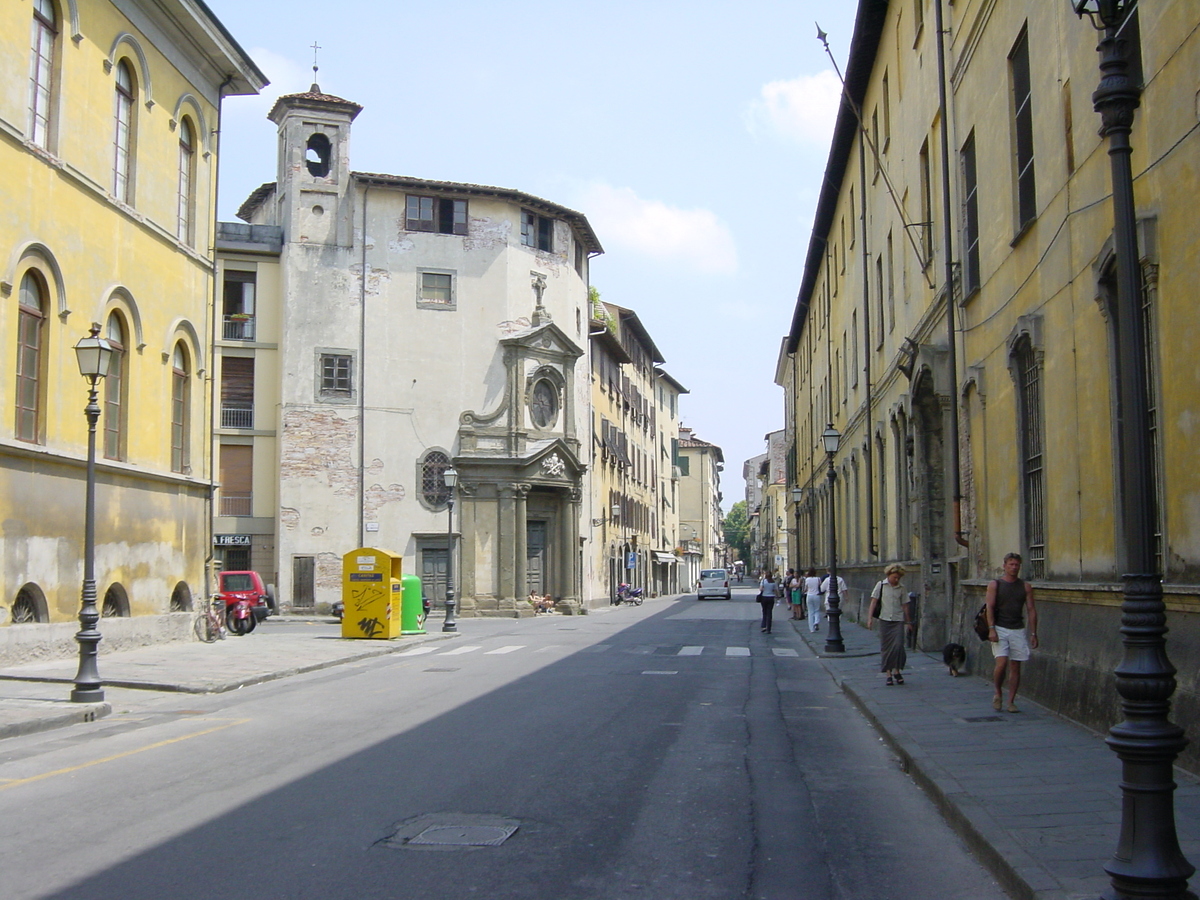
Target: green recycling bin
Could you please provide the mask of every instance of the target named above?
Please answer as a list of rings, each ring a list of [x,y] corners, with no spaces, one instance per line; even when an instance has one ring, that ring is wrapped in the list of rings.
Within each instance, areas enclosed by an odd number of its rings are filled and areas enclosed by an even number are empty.
[[[425,634],[421,579],[413,574],[406,574],[401,577],[402,591],[401,622],[401,635],[407,635]]]

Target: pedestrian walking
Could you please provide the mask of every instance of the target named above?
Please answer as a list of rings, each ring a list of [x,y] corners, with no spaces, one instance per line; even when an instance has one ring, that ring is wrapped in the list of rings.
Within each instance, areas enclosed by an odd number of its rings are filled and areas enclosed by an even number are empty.
[[[820,587],[820,591],[823,596],[823,606],[827,613],[830,608],[830,600],[829,596],[831,583],[831,575],[827,575],[822,581]],[[845,601],[847,594],[847,584],[840,574],[837,578],[837,592],[839,600],[839,604]]]
[[[762,632],[770,634],[772,630],[773,608],[778,595],[779,588],[771,571],[767,570],[760,583],[760,590],[757,599],[762,609]]]
[[[1019,712],[1014,701],[1020,684],[1021,663],[1030,659],[1031,650],[1038,649],[1037,618],[1032,585],[1018,577],[1023,560],[1018,553],[1009,553],[1004,557],[1002,577],[988,583],[985,599],[989,630],[988,637],[995,657],[993,709],[1002,709],[1003,690],[1007,681],[1009,696],[1007,711],[1011,713]]]
[[[875,617],[880,621],[881,672],[886,674],[886,686],[904,685],[902,670],[906,664],[905,636],[912,627],[904,587],[899,583],[906,571],[900,564],[891,564],[885,570],[885,579],[877,584],[872,592],[868,612],[867,627],[872,630]]]
[[[801,574],[798,570],[791,570],[791,574],[787,585],[790,602],[791,620],[798,620],[802,618],[801,612],[804,599],[802,588],[803,582]]]
[[[806,598],[808,618],[810,633],[819,631],[821,620],[821,580],[817,575],[815,568],[809,567],[804,580],[804,590]]]

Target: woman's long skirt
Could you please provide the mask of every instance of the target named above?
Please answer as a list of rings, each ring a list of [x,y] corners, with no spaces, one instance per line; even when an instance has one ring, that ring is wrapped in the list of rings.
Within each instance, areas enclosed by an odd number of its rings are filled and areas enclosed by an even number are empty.
[[[901,670],[906,665],[905,635],[905,623],[901,621],[888,621],[880,620],[881,672],[889,672]]]

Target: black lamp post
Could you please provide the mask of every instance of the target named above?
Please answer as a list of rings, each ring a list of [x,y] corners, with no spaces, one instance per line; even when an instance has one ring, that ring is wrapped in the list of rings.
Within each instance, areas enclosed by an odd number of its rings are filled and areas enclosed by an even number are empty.
[[[830,423],[822,435],[822,440],[828,459],[829,507],[829,546],[830,560],[829,571],[828,614],[829,628],[825,646],[825,653],[841,653],[846,651],[840,628],[841,615],[838,582],[835,508],[834,491],[836,476],[834,461],[840,442],[840,433]]]
[[[79,647],[79,665],[70,699],[76,702],[101,702],[105,696],[97,666],[98,647],[101,637],[98,627],[100,616],[96,603],[97,595],[94,568],[95,546],[95,456],[96,428],[101,412],[98,402],[97,381],[107,376],[113,349],[107,339],[99,337],[100,325],[93,322],[88,336],[74,345],[80,372],[89,381],[89,398],[84,411],[88,424],[88,437],[85,504],[85,533],[81,606],[79,617],[81,629],[75,636]]]
[[[1124,581],[1121,628],[1125,657],[1115,671],[1124,720],[1112,728],[1106,741],[1122,761],[1122,824],[1117,850],[1104,868],[1111,878],[1111,890],[1106,896],[1113,898],[1193,898],[1186,885],[1195,870],[1180,851],[1175,827],[1173,761],[1186,745],[1183,730],[1169,721],[1170,701],[1176,686],[1175,671],[1165,652],[1166,616],[1154,542],[1155,503],[1147,379],[1140,265],[1136,241],[1136,217],[1130,159],[1130,134],[1142,87],[1129,76],[1130,43],[1123,31],[1136,4],[1133,0],[1072,0],[1072,8],[1079,17],[1086,15],[1103,35],[1099,45],[1101,78],[1092,100],[1102,120],[1100,135],[1108,138],[1113,194],[1117,295],[1119,430],[1122,452],[1119,459],[1127,565]]]
[[[801,504],[803,497],[803,488],[796,487],[791,490],[791,497],[793,502],[793,506],[795,523],[795,538],[794,542],[795,550],[795,568],[798,578],[801,574],[801,556],[800,545],[801,523]]]
[[[442,474],[448,491],[447,505],[448,511],[446,588],[444,624],[442,628],[443,632],[458,632],[455,614],[455,595],[453,578],[454,566],[453,512],[454,506],[454,492],[457,481],[457,471],[452,467],[447,467]]]

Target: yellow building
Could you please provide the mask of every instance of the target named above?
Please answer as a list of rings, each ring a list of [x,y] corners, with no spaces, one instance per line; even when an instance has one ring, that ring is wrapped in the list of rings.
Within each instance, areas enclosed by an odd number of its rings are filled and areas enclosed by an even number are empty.
[[[846,73],[847,97],[838,118],[800,291],[777,377],[785,392],[792,484],[801,489],[801,547],[811,538],[825,561],[830,514],[836,523],[839,567],[852,588],[842,604],[853,617],[885,564],[900,559],[909,569],[906,586],[920,593],[919,644],[929,651],[953,640],[966,646],[976,667],[992,664],[969,628],[986,587],[1009,550],[1024,554],[1024,576],[1036,585],[1042,643],[1021,688],[1072,718],[1103,727],[1117,716],[1110,674],[1122,655],[1118,631],[1123,551],[1117,477],[1112,197],[1107,150],[1090,97],[1099,80],[1096,32],[1064,3],[968,1],[944,5],[946,110],[940,109],[936,5],[928,0],[902,4],[872,1],[861,5]],[[1194,210],[1200,167],[1194,77],[1200,62],[1200,8],[1178,0],[1142,6],[1127,31],[1139,54],[1144,88],[1131,139],[1151,392],[1158,546],[1170,622],[1169,653],[1181,672],[1174,717],[1189,728],[1194,766],[1200,702],[1193,645],[1200,591],[1200,476],[1192,451],[1200,378],[1193,356],[1200,326],[1191,297],[1200,261]],[[831,422],[841,435],[830,492],[821,434]]]
[[[600,605],[614,597],[621,582],[643,589],[648,596],[679,592],[688,566],[690,548],[680,542],[676,454],[678,442],[678,399],[687,390],[660,367],[664,359],[634,311],[602,301],[593,295],[590,328],[592,371],[591,408],[593,427],[591,486],[593,510],[593,556],[588,571],[590,605]]]
[[[169,616],[204,595],[212,469],[209,441],[209,340],[213,290],[213,231],[221,97],[258,92],[266,79],[204,5],[181,1],[25,0],[0,4],[0,159],[5,175],[0,181],[0,336],[6,349],[0,390],[0,553],[0,610],[0,652],[15,660],[35,646],[71,652],[82,579],[87,382],[79,375],[73,347],[94,321],[119,350],[109,376],[100,385],[101,416],[97,437],[96,573],[106,649],[188,628],[187,618]]]

